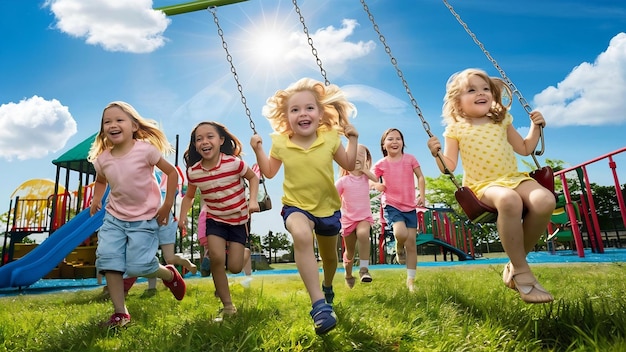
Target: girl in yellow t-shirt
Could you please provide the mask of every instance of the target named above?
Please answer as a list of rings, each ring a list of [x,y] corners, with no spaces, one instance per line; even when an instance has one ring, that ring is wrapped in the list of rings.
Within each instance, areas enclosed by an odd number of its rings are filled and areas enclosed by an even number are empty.
[[[297,268],[311,299],[312,307],[310,314],[314,322],[316,334],[325,334],[336,326],[337,318],[332,308],[334,295],[332,283],[337,267],[337,236],[341,228],[340,199],[334,184],[333,160],[346,170],[354,170],[358,143],[358,133],[348,120],[349,116],[356,112],[355,108],[345,97],[340,89],[335,85],[324,86],[321,82],[308,78],[303,78],[268,99],[262,113],[269,119],[274,131],[269,157],[264,151],[261,137],[256,134],[250,140],[261,171],[266,178],[273,178],[284,163],[283,202],[282,213],[285,227],[291,235],[294,243],[294,252]],[[314,250],[314,238],[317,242],[323,268],[322,290],[319,285],[319,270]],[[347,148],[342,145],[340,133],[348,138]]]

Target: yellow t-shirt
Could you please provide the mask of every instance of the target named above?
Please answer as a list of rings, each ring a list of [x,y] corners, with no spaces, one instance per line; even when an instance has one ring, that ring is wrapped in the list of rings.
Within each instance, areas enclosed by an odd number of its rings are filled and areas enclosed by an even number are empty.
[[[507,114],[504,120],[499,124],[489,123],[475,126],[463,121],[448,125],[445,130],[444,136],[458,141],[461,160],[464,172],[463,179],[463,185],[470,188],[480,200],[487,187],[494,185],[510,188],[516,188],[522,181],[532,180],[527,173],[518,171],[517,160],[513,149],[507,138],[507,127],[512,124],[513,119],[511,115]]]
[[[341,144],[341,138],[336,130],[330,131],[318,131],[316,141],[306,150],[290,141],[288,135],[276,134],[271,134],[272,144],[270,151],[270,156],[283,162],[284,168],[284,175],[282,204],[289,206],[293,206],[306,211],[317,217],[326,217],[330,216],[340,209],[341,203],[339,196],[334,184],[334,170],[333,165],[334,155]]]

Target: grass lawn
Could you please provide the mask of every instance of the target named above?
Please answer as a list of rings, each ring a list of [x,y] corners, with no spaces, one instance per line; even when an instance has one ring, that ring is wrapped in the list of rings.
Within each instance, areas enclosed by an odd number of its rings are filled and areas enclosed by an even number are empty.
[[[585,264],[535,264],[533,268],[541,283],[557,298],[552,304],[528,305],[521,301],[517,293],[501,284],[501,265],[470,265],[450,267],[418,267],[415,293],[409,293],[405,286],[406,271],[399,266],[395,269],[372,269],[373,283],[357,285],[351,290],[346,287],[341,272],[335,278],[335,310],[339,320],[337,327],[327,335],[316,336],[311,319],[309,298],[297,274],[267,275],[257,272],[250,288],[245,288],[238,284],[242,277],[231,278],[231,292],[239,313],[220,322],[213,322],[221,303],[213,296],[214,288],[211,278],[194,278],[187,281],[187,297],[177,302],[160,282],[156,296],[144,297],[146,283],[138,284],[129,292],[127,303],[133,322],[125,329],[111,330],[98,327],[99,322],[108,318],[112,312],[112,303],[101,298],[99,289],[32,295],[19,295],[0,298],[0,351],[327,351],[626,351],[626,271],[622,263]],[[272,265],[285,270],[289,265]]]

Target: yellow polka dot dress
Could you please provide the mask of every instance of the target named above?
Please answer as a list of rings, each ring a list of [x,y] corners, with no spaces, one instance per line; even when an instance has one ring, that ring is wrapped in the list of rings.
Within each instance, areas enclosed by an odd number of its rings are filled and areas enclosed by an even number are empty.
[[[532,180],[527,173],[518,171],[517,159],[513,150],[507,139],[507,127],[512,124],[513,119],[511,115],[507,114],[504,120],[499,124],[490,123],[474,126],[462,120],[456,123],[447,126],[443,136],[458,140],[461,161],[464,169],[463,186],[469,187],[476,195],[480,199],[487,187],[496,185],[514,189],[524,180]]]

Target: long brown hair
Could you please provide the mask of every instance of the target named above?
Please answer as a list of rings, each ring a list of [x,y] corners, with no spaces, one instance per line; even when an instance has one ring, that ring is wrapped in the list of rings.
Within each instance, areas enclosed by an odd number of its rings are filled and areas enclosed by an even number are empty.
[[[224,143],[220,147],[220,152],[228,155],[232,155],[238,157],[242,154],[242,144],[239,139],[230,132],[223,124],[213,121],[201,122],[195,126],[191,133],[190,140],[187,150],[184,153],[183,159],[187,168],[202,160],[202,157],[195,148],[196,132],[199,127],[203,125],[209,125],[214,127],[217,131],[220,137],[224,139]]]

